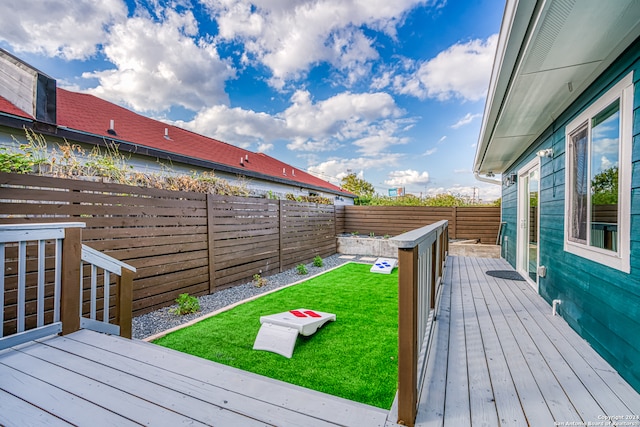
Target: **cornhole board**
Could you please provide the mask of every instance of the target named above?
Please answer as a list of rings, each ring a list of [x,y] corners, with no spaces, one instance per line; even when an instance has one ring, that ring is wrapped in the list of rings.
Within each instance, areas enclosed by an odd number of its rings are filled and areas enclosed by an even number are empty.
[[[373,266],[371,267],[370,272],[377,273],[386,274],[390,274],[397,264],[397,259],[389,258],[378,258],[375,262]]]
[[[281,313],[260,317],[261,326],[253,346],[253,350],[263,350],[273,352],[291,359],[298,334],[309,336],[313,334],[327,322],[336,320],[335,314],[301,308]]]

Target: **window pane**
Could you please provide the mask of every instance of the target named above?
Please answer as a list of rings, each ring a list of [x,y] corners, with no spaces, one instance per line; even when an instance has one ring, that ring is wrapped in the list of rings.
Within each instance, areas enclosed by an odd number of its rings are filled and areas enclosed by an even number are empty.
[[[601,112],[592,119],[591,170],[590,180],[591,186],[591,246],[617,251],[618,227],[618,177],[619,155],[620,117],[619,101],[616,101]]]
[[[588,133],[586,124],[570,136],[571,154],[571,175],[572,187],[570,229],[570,240],[587,244],[587,211],[588,189]]]

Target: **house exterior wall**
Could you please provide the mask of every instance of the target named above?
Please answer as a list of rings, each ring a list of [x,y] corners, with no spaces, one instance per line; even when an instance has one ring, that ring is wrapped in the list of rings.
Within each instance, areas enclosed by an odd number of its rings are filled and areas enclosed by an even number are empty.
[[[319,190],[306,188],[301,185],[288,185],[283,183],[245,177],[223,171],[215,170],[215,176],[223,179],[234,185],[245,185],[253,196],[265,196],[269,195],[284,200],[287,193],[296,196],[308,196],[312,194],[328,198],[336,205],[353,205],[353,199],[345,196],[340,196]],[[143,155],[123,152],[127,164],[134,170],[146,173],[171,174],[190,174],[194,171],[199,172],[210,171],[208,169],[178,162],[173,162]],[[0,148],[5,148],[10,151],[16,151],[19,145],[26,142],[25,131],[3,126],[0,126]],[[66,142],[60,138],[48,136],[46,138],[49,151],[58,145]],[[81,146],[88,156],[94,146],[74,141],[67,141],[72,144]]]
[[[503,176],[515,173],[534,158],[539,150],[553,148],[554,158],[540,158],[540,192],[539,197],[540,219],[540,264],[547,267],[546,277],[539,279],[539,293],[550,303],[555,299],[560,299],[559,314],[611,364],[633,387],[640,392],[640,340],[636,339],[640,327],[640,41],[636,40],[634,44],[613,63],[611,67],[596,80],[515,163],[510,166]],[[630,274],[626,273],[569,253],[564,250],[565,199],[565,133],[567,125],[608,90],[630,72],[633,72],[634,97],[633,102],[633,122],[632,167],[630,232]],[[516,266],[517,185],[502,185],[502,221],[506,222],[502,240],[502,255],[511,265]]]

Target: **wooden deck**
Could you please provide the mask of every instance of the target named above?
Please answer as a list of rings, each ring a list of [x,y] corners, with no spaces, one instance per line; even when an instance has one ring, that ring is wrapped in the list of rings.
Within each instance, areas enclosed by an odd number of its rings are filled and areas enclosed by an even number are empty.
[[[511,270],[504,260],[450,256],[448,260],[425,381],[422,389],[416,426],[492,426],[616,425],[613,418],[621,425],[640,426],[634,415],[640,415],[640,396],[558,316],[552,317],[550,306],[525,282],[497,279],[485,274],[487,270]],[[386,411],[266,378],[147,343],[82,330],[63,337],[55,336],[32,342],[0,352],[0,426],[74,425],[87,426],[167,425],[264,426],[392,426]]]
[[[623,425],[640,426],[640,396],[581,338],[558,316],[552,316],[552,309],[526,282],[492,278],[484,273],[489,270],[513,270],[503,259],[468,258],[452,256],[448,258],[445,279],[435,324],[433,346],[429,354],[428,370],[421,394],[416,426],[496,426]]]
[[[174,426],[182,425],[199,426],[384,426],[389,412],[242,371],[141,341],[125,339],[84,330],[62,337],[56,336],[0,352],[0,426],[70,425],[91,426],[127,426],[131,425]]]

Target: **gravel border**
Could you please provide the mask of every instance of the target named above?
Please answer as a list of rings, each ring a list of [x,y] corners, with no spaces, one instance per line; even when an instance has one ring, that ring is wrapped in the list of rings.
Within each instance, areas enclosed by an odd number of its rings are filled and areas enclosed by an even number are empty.
[[[242,301],[286,286],[334,268],[351,261],[362,262],[368,262],[357,258],[351,259],[340,258],[341,254],[336,254],[323,259],[323,267],[315,267],[312,263],[306,264],[309,275],[300,275],[295,268],[267,277],[267,284],[259,288],[250,282],[210,294],[199,297],[200,311],[196,313],[180,316],[169,311],[176,308],[177,304],[135,317],[132,321],[132,334],[134,339],[144,339],[161,333],[168,330],[193,321],[213,312]]]

